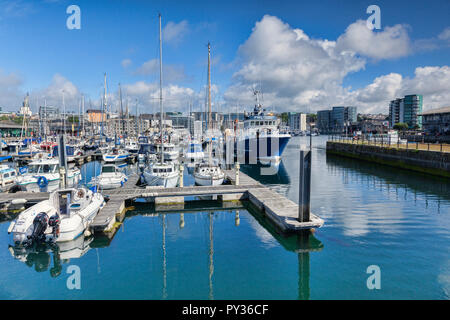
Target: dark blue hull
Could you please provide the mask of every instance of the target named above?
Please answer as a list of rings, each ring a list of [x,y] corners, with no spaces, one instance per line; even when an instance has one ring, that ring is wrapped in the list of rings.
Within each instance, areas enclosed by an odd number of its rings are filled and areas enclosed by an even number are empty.
[[[248,138],[235,144],[235,150],[237,150],[237,156],[242,159],[245,156],[245,162],[243,163],[254,164],[261,160],[265,160],[279,158],[282,154],[284,150],[290,139],[290,136],[286,137],[254,137]]]

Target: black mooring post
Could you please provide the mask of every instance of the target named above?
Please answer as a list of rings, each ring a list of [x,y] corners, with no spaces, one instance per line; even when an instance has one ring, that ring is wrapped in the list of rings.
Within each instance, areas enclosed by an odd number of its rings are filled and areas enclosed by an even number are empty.
[[[306,222],[310,221],[310,203],[311,181],[311,150],[307,151],[300,150],[299,190],[299,205],[298,222]]]
[[[67,178],[68,172],[67,167],[68,169],[67,162],[67,155],[66,150],[65,135],[63,134],[59,136],[58,143],[58,148],[59,164],[60,168],[64,168],[64,175],[63,180],[64,188],[68,187],[67,186]]]

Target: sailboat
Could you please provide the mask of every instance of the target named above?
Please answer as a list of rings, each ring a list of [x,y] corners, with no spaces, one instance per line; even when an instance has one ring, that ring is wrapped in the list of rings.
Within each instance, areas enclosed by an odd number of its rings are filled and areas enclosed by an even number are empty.
[[[195,184],[203,186],[213,186],[220,185],[224,182],[225,175],[223,171],[218,164],[213,163],[212,154],[212,138],[210,138],[208,142],[208,153],[209,155],[207,161],[198,165],[195,169],[194,174]],[[212,130],[211,121],[211,87],[210,64],[210,52],[211,50],[209,42],[208,45],[208,110],[207,133],[211,127]]]
[[[160,55],[160,97],[159,101],[160,105],[160,136],[161,140],[160,157],[160,161],[151,163],[145,168],[143,172],[143,176],[145,183],[149,186],[162,186],[168,188],[177,186],[179,179],[179,171],[177,166],[172,162],[164,161],[164,143],[163,108],[162,85],[162,48],[161,25],[161,13],[159,16],[159,33]]]

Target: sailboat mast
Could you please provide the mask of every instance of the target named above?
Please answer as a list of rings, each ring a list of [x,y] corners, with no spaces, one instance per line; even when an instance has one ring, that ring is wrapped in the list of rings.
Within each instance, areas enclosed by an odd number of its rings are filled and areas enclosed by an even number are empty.
[[[65,100],[64,89],[62,92],[63,111],[63,121],[64,135],[66,132],[66,115]]]
[[[208,114],[207,131],[207,133],[209,129],[212,129],[212,124],[211,105],[211,71],[210,60],[211,52],[210,43],[208,43]],[[210,140],[208,144],[209,162],[210,166],[211,165],[212,159],[212,134],[210,134]]]
[[[85,102],[84,93],[82,96],[82,131],[84,137],[85,134]]]
[[[102,124],[102,136],[104,133],[104,127],[105,111],[107,107],[107,97],[106,80],[106,71],[104,74],[104,95],[102,109],[102,116],[101,114],[102,120],[101,118]]]
[[[120,121],[122,121],[122,134],[124,134],[125,129],[124,131],[123,118],[123,110],[122,101],[121,86],[119,82],[119,91],[120,107]]]
[[[161,20],[161,14],[159,14],[159,36],[160,56],[160,97],[159,101],[160,105],[160,127],[161,147],[161,164],[164,163],[164,155],[163,150],[164,146],[163,137],[163,117],[164,119],[163,112],[163,103],[162,98],[163,100],[162,89],[162,41]]]
[[[208,43],[208,117],[207,130],[210,129],[212,129],[211,120],[212,122],[211,107],[211,79],[210,56],[210,43]]]

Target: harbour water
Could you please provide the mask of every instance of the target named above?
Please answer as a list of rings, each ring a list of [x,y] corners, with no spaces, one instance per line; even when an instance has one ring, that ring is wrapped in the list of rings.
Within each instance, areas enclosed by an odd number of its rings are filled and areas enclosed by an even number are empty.
[[[8,222],[0,222],[0,299],[450,299],[450,181],[361,161],[326,155],[325,148],[326,136],[313,138],[312,186],[311,201],[312,211],[325,220],[325,225],[312,236],[281,236],[251,207],[229,210],[199,209],[192,212],[157,214],[145,204],[136,204],[135,209],[127,213],[127,217],[112,241],[106,238],[79,238],[76,242],[55,250],[15,254],[19,259],[14,258],[8,246],[12,240],[7,234]],[[276,176],[260,176],[258,168],[242,166],[243,171],[294,201],[298,200],[298,149],[302,143],[308,145],[309,137],[296,137],[291,139],[283,154],[283,161]],[[367,286],[367,268],[372,265],[379,266],[381,273],[381,288],[370,290]],[[74,267],[79,268],[82,288],[70,290],[67,285]],[[91,162],[82,167],[83,180],[87,182],[100,166]]]

